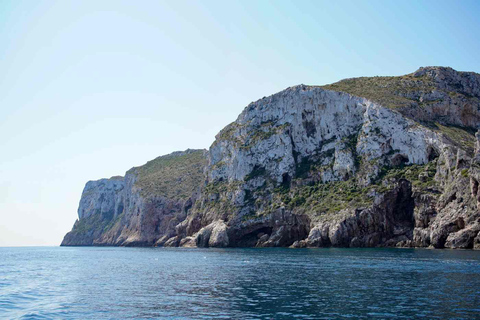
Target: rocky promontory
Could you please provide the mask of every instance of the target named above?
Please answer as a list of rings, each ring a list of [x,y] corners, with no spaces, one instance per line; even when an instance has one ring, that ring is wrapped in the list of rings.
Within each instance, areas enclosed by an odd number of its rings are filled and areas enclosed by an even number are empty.
[[[186,218],[187,213],[195,201],[203,179],[203,172],[206,162],[206,150],[187,150],[159,157],[142,166],[130,169],[123,177],[116,177],[87,182],[82,194],[78,211],[79,218],[71,231],[64,238],[62,245],[77,246],[96,245],[137,246],[153,246],[175,235],[175,227]]]
[[[298,85],[252,103],[245,108],[236,121],[226,126],[217,136],[209,150],[188,150],[157,158],[140,167],[129,170],[125,176],[88,182],[83,192],[78,211],[79,218],[71,231],[64,238],[62,245],[186,246],[195,247],[268,247],[281,246],[304,247],[375,247],[379,246],[457,248],[480,248],[480,149],[479,134],[475,135],[480,126],[480,74],[440,67],[426,67],[404,76],[347,79],[324,87]]]

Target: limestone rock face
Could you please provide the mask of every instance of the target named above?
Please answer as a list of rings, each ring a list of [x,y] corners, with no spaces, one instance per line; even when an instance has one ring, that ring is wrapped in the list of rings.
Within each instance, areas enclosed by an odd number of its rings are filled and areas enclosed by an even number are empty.
[[[207,226],[201,229],[191,237],[184,238],[187,240],[182,242],[180,246],[189,247],[227,247],[229,244],[229,238],[227,232],[227,226],[222,220],[218,220],[213,222]]]
[[[144,246],[161,245],[175,235],[175,226],[185,219],[187,210],[191,207],[202,179],[205,160],[205,150],[188,150],[158,158],[141,167],[129,170],[125,176],[88,182],[83,192],[78,211],[79,219],[75,224],[73,230],[65,236],[62,245],[105,245]],[[167,180],[186,181],[181,187],[176,190],[172,187],[168,190],[158,190],[151,185],[151,180],[157,180],[156,174],[160,171],[165,173],[161,178]],[[153,185],[157,187],[162,184],[158,182]]]
[[[396,185],[394,189],[388,192],[376,199],[376,203],[373,207],[365,209],[355,209],[349,216],[325,221],[312,228],[306,241],[307,246],[313,247],[318,246],[361,247],[373,247],[382,245],[393,246],[403,242],[408,245],[412,237],[412,231],[414,223],[414,202],[412,197],[411,184],[406,180],[400,180]]]
[[[441,67],[428,67],[421,68],[412,74],[414,78],[430,81],[428,90],[411,91],[404,95],[413,100],[419,101],[417,107],[410,107],[401,108],[400,111],[416,120],[431,121],[437,121],[441,123],[447,123],[462,126],[478,128],[480,124],[478,120],[480,113],[480,78],[479,74],[471,72],[458,72],[451,68]]]
[[[181,158],[196,153],[203,155],[194,161],[172,162],[171,158],[130,170],[125,177],[88,183],[80,202],[78,222],[64,240],[65,245],[82,243],[82,235],[85,244],[182,246],[189,247],[322,247],[326,246],[357,247],[395,246],[399,247],[480,248],[480,134],[474,134],[480,127],[480,75],[473,73],[458,72],[450,68],[426,67],[406,76],[349,79],[324,87],[298,85],[249,104],[234,122],[223,128],[206,154],[198,151],[170,156]]]
[[[387,165],[424,164],[433,156],[444,151],[448,146],[446,139],[442,134],[428,129],[396,112],[365,99],[314,87],[297,86],[256,102],[247,107],[237,120],[222,131],[210,149],[208,177],[210,181],[241,181],[263,172],[278,183],[298,175],[299,166],[308,162],[315,162],[320,165],[315,179],[324,182],[347,179],[359,173],[365,185],[378,175],[380,167]],[[354,162],[358,159],[374,164],[364,172],[357,172],[361,168]]]
[[[476,128],[480,125],[479,121],[480,103],[480,75],[473,72],[459,72],[447,67],[422,67],[413,73],[396,77],[363,77],[342,80],[336,83],[324,86],[327,89],[349,93],[353,95],[367,98],[384,106],[392,108],[415,121],[427,124],[437,122],[444,125],[453,125]]]
[[[114,177],[110,179],[103,179],[96,181],[88,181],[83,191],[78,210],[79,219],[87,218],[94,214],[100,214],[103,216],[111,217],[116,216],[123,211],[123,199],[125,183],[124,179],[121,177]]]
[[[216,223],[213,228],[209,239],[208,246],[211,247],[227,247],[229,244],[229,240],[227,231],[227,227],[225,223],[220,221]]]

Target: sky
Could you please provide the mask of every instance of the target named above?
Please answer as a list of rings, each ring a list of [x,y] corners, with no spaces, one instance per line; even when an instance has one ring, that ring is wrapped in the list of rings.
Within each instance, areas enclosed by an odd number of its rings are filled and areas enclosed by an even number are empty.
[[[319,1],[183,1],[123,1],[119,0],[45,1],[0,0],[0,246],[33,246],[58,245],[75,222],[81,193],[87,181],[124,174],[131,167],[141,165],[158,156],[189,148],[209,148],[219,130],[234,120],[248,103],[298,84],[322,85],[353,76],[400,75],[410,73],[422,66],[449,66],[457,70],[480,72],[480,1]]]

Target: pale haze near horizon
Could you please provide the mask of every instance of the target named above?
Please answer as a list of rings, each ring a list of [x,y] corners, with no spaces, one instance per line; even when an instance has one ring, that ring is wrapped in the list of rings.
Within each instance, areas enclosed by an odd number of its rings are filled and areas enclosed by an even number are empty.
[[[450,66],[457,70],[480,72],[479,3],[471,1],[243,1],[1,1],[0,6],[0,203],[0,246],[58,245],[77,219],[77,209],[82,190],[87,181],[124,174],[129,168],[140,165],[158,156],[189,148],[208,148],[219,130],[234,120],[247,104],[296,84],[328,84],[350,76],[399,75],[413,72],[421,66],[434,65]]]

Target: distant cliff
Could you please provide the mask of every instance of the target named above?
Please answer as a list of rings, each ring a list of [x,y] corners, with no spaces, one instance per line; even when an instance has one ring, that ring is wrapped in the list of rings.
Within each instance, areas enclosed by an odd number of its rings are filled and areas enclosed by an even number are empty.
[[[347,79],[324,87],[298,85],[248,105],[237,119],[222,130],[208,151],[192,150],[160,157],[141,167],[130,169],[124,178],[116,177],[87,183],[80,202],[79,218],[71,232],[66,235],[62,245],[123,245],[225,247],[245,246],[342,247],[371,247],[382,246],[454,248],[480,248],[480,194],[478,188],[480,177],[480,144],[474,133],[480,128],[480,75],[441,67],[426,67],[404,76]]]

